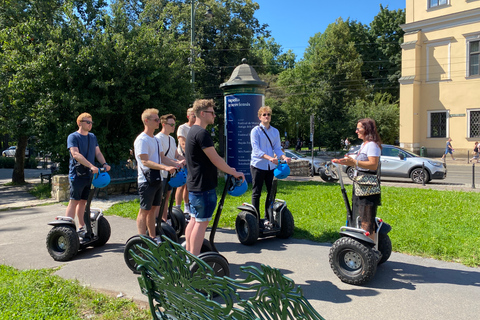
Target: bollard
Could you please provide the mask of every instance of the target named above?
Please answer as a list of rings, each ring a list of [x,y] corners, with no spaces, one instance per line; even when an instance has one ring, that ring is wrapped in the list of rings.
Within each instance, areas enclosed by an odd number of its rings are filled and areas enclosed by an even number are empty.
[[[476,162],[472,161],[472,189],[475,189],[475,163]]]
[[[467,163],[470,163],[469,150],[467,150]]]
[[[425,168],[424,162],[422,162],[422,175],[423,173],[422,185],[424,186],[426,185],[426,181]]]

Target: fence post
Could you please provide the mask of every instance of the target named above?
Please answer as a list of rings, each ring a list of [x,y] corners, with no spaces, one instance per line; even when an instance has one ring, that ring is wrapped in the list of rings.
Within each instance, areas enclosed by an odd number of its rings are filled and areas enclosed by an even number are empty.
[[[475,163],[476,162],[472,161],[472,189],[475,189]]]
[[[424,186],[426,185],[426,181],[424,180],[426,180],[425,169],[424,162],[422,162],[422,172],[423,176],[422,181],[422,185]]]

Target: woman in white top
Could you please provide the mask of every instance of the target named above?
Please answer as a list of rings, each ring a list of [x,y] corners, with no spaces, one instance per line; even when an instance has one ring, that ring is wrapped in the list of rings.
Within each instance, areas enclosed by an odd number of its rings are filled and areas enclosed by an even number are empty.
[[[379,165],[379,160],[381,152],[381,140],[377,132],[375,120],[368,118],[357,121],[356,131],[358,138],[364,141],[361,146],[356,158],[346,157],[342,159],[335,159],[332,161],[340,164],[355,167],[356,171],[355,174],[377,174],[377,170]],[[375,219],[378,205],[380,205],[381,193],[367,196],[357,196],[353,189],[352,202],[352,208],[354,216],[360,216],[361,222],[361,228],[369,232],[369,237],[375,241]]]

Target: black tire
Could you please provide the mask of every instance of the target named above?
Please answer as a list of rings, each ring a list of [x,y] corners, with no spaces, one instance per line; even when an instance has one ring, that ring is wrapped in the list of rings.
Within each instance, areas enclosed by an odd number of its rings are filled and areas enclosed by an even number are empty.
[[[379,260],[378,265],[382,264],[388,260],[391,254],[392,250],[392,244],[388,234],[381,234],[380,232],[378,239],[379,243],[378,244],[378,249],[382,254],[382,258]]]
[[[93,244],[94,247],[99,247],[105,245],[108,241],[111,235],[111,228],[107,219],[103,216],[101,216],[98,220],[98,238]]]
[[[58,226],[51,229],[47,235],[46,244],[48,251],[52,258],[56,261],[68,261],[72,259],[77,253],[79,249],[80,245],[79,238],[76,231],[74,227],[66,226]]]
[[[292,236],[294,232],[294,219],[292,214],[287,207],[282,212],[282,216],[280,232],[276,235],[277,238],[286,239]]]
[[[412,170],[410,174],[410,177],[413,182],[418,184],[422,184],[424,179],[427,184],[430,180],[428,170],[425,170],[425,178],[424,176],[422,168],[416,168]]]
[[[259,225],[256,216],[250,212],[242,211],[236,216],[235,227],[236,232],[239,242],[245,245],[251,245],[255,244],[259,236]]]
[[[170,220],[173,228],[176,232],[177,238],[180,238],[185,233],[186,223],[185,217],[183,213],[180,209],[174,207],[169,215]]]
[[[138,249],[137,245],[143,248],[149,249],[146,243],[137,235],[130,238],[127,242],[125,246],[124,253],[124,260],[129,269],[131,270],[136,274],[140,274],[140,273],[137,269],[137,264],[133,258],[130,253],[130,249],[132,249],[137,255],[142,256],[141,252]]]
[[[353,181],[354,176],[355,172],[355,169],[352,167],[348,167],[346,170],[347,175],[349,179]]]
[[[319,170],[319,174],[323,181],[324,180],[326,182],[334,183],[338,181],[338,177],[336,173],[334,172],[327,174],[325,167],[320,167]]]
[[[346,237],[342,237],[335,242],[332,246],[329,253],[329,260],[332,270],[341,281],[350,284],[357,285],[361,285],[371,280],[375,274],[377,265],[372,248],[368,247],[352,238]]]
[[[225,257],[220,254],[216,252],[207,252],[199,254],[198,257],[208,264],[214,271],[216,276],[222,277],[226,276],[229,277],[230,275],[229,264]],[[198,269],[198,263],[193,262],[190,269],[192,276]]]
[[[179,241],[176,232],[174,228],[168,224],[162,221],[161,223],[161,227],[164,235],[173,241],[178,243]],[[156,234],[159,235],[161,234]]]

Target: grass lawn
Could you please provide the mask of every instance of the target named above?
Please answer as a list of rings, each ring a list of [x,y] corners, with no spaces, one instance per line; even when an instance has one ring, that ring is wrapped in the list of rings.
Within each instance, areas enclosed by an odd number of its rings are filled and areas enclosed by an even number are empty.
[[[56,270],[48,269],[19,271],[11,267],[0,265],[0,319],[57,319],[61,320],[78,319],[113,320],[142,320],[151,319],[149,308],[141,309],[131,300],[114,298],[82,286],[77,281],[67,280],[51,274]]]
[[[480,199],[479,193],[454,191],[442,191],[427,189],[388,187],[382,186],[382,206],[378,208],[377,216],[382,218],[392,226],[392,231],[389,233],[394,251],[414,255],[461,263],[468,266],[480,267],[480,216],[477,205]],[[345,223],[346,213],[339,185],[320,182],[303,182],[279,181],[277,198],[285,200],[295,219],[295,230],[294,237],[321,242],[334,242],[339,236],[339,228]],[[220,221],[219,227],[234,229],[236,217],[239,211],[235,208],[243,202],[250,202],[251,188],[242,197],[227,196]],[[104,212],[108,215],[115,215],[136,219],[140,203],[136,200],[125,203],[117,204]],[[223,187],[223,179],[219,179],[217,193],[220,198]],[[352,186],[346,185],[347,191],[350,197]],[[260,201],[264,201],[265,193]]]

